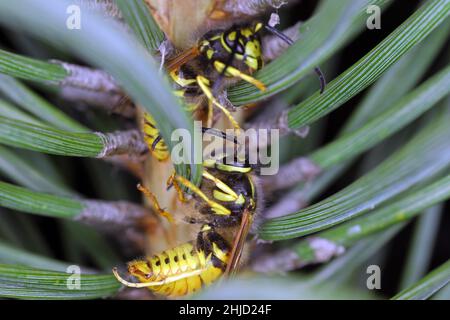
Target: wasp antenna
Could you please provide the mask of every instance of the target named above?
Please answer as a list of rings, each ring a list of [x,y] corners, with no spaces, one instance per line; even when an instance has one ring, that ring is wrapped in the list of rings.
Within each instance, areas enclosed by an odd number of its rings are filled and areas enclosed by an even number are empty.
[[[200,269],[174,276],[170,277],[167,277],[165,280],[148,282],[140,283],[136,283],[130,282],[124,279],[120,276],[116,267],[115,266],[112,270],[112,271],[117,280],[124,285],[129,287],[138,288],[143,288],[147,287],[158,286],[174,282],[179,280],[185,278],[198,275],[205,271],[203,270],[205,269]]]
[[[214,128],[206,127],[202,127],[202,133],[207,133],[212,135],[217,136],[230,141],[233,141],[234,144],[237,144],[237,138],[234,136],[230,136],[223,132]]]
[[[119,275],[118,270],[115,266],[112,270],[113,274],[119,282],[128,287],[133,287],[137,284],[135,283],[133,283],[126,280]]]
[[[325,77],[323,73],[319,67],[315,67],[314,70],[317,75],[318,75],[320,82],[320,93],[321,95],[324,91],[327,83]]]
[[[161,285],[165,283],[164,281],[159,281],[140,283],[136,283],[130,282],[126,280],[120,276],[116,267],[115,266],[112,270],[113,273],[117,280],[124,285],[128,287],[139,288],[141,288],[155,286]]]
[[[291,45],[295,42],[293,40],[286,35],[281,32],[275,28],[268,25],[265,25],[265,29],[267,30],[284,41],[289,45]]]

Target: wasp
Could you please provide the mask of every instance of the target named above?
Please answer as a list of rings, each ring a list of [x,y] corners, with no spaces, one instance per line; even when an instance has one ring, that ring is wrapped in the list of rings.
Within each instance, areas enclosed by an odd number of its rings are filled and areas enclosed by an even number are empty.
[[[260,208],[257,201],[261,191],[258,186],[257,179],[253,167],[247,163],[235,162],[224,159],[220,160],[210,159],[204,161],[203,181],[199,187],[195,186],[188,180],[180,176],[173,175],[172,183],[182,185],[193,192],[195,199],[190,204],[193,210],[184,219],[187,223],[198,224],[200,228],[195,241],[188,242],[162,252],[146,259],[132,261],[128,265],[128,272],[139,280],[139,283],[130,282],[122,278],[114,268],[113,273],[121,283],[129,287],[140,288],[146,287],[156,293],[169,297],[177,297],[191,294],[212,283],[222,276],[234,274],[238,266],[247,236]],[[139,187],[153,201],[157,201],[147,189]]]
[[[202,182],[199,186],[193,185],[189,180],[175,174],[169,178],[169,185],[173,185],[177,190],[180,200],[185,201],[183,187],[191,192],[194,197],[185,213],[184,221],[200,226],[196,240],[184,243],[148,258],[133,261],[128,264],[128,272],[140,281],[136,283],[130,282],[121,277],[115,268],[113,272],[117,279],[126,286],[137,288],[147,287],[154,292],[169,297],[177,297],[191,294],[212,283],[224,275],[231,275],[235,273],[239,264],[247,237],[260,210],[262,194],[254,167],[245,161],[239,161],[223,156],[223,158],[205,160],[203,164]],[[259,22],[240,26],[235,26],[227,30],[213,30],[204,35],[193,48],[184,52],[167,63],[166,67],[176,87],[175,93],[186,102],[184,107],[193,112],[201,109],[206,98],[208,111],[205,130],[212,126],[213,118],[213,106],[218,107],[238,130],[240,126],[234,119],[227,108],[216,98],[215,93],[224,88],[231,82],[239,79],[249,82],[261,90],[267,89],[264,84],[250,75],[263,67],[260,33],[264,25]],[[166,160],[169,156],[168,149],[158,132],[155,122],[149,113],[144,115],[144,128],[145,138],[154,156],[159,160]],[[162,209],[154,195],[147,189],[141,186],[138,188],[152,201],[155,211],[173,221],[171,214]],[[293,42],[284,35],[266,26],[271,31],[290,44]]]
[[[167,63],[166,68],[176,86],[175,93],[179,98],[183,97],[187,109],[192,112],[203,109],[205,96],[207,101],[207,115],[206,126],[211,127],[213,123],[213,105],[221,110],[231,123],[235,129],[240,130],[240,126],[231,114],[228,108],[216,98],[215,94],[237,80],[243,80],[253,85],[262,91],[266,90],[266,86],[262,82],[251,76],[252,73],[262,68],[264,64],[262,56],[261,39],[261,32],[263,27],[290,45],[294,44],[291,39],[276,29],[260,22],[232,27],[226,30],[213,30],[207,33],[199,40],[197,45],[185,51]],[[147,113],[144,117],[144,135],[153,155],[159,160],[166,160],[169,155],[167,146],[161,138],[152,117]],[[317,67],[313,70],[318,74],[321,84],[321,93],[323,92],[326,82],[321,70]]]
[[[212,125],[212,106],[218,107],[238,130],[239,126],[225,106],[215,97],[215,93],[239,79],[249,82],[262,91],[266,90],[265,84],[251,76],[253,72],[262,68],[263,64],[260,33],[263,27],[261,22],[240,26],[234,26],[226,30],[214,30],[207,33],[199,40],[198,45],[169,61],[167,67],[169,73],[172,79],[179,87],[178,94],[189,101],[194,100],[192,110],[194,111],[203,104],[197,100],[199,96],[207,97],[208,105],[207,127]]]
[[[207,33],[199,40],[197,45],[175,57],[166,64],[166,68],[175,85],[175,94],[179,97],[184,99],[186,108],[191,112],[195,112],[203,107],[205,96],[208,103],[207,127],[211,127],[213,120],[213,106],[219,108],[231,122],[235,128],[239,130],[239,125],[226,106],[219,102],[213,93],[222,89],[236,79],[241,79],[254,85],[261,90],[266,90],[265,84],[249,75],[255,71],[261,69],[263,65],[260,34],[263,24],[259,22],[238,27],[234,26],[227,30],[214,30]],[[154,157],[161,161],[166,160],[169,156],[168,148],[160,136],[154,120],[148,112],[144,117],[144,137]]]

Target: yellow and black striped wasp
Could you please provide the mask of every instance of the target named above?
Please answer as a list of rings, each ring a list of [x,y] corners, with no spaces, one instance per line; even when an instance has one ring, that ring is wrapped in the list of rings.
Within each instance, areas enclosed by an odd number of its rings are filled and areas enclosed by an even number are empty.
[[[253,84],[261,90],[265,90],[264,84],[249,75],[263,66],[261,47],[261,42],[259,34],[264,24],[259,22],[238,27],[233,27],[227,30],[214,30],[207,33],[199,40],[197,45],[175,57],[166,64],[166,68],[176,87],[175,94],[183,98],[187,109],[191,112],[195,112],[203,108],[206,96],[208,110],[207,114],[206,127],[211,127],[213,120],[213,106],[218,107],[226,116],[237,130],[240,126],[233,117],[227,107],[218,101],[213,94],[229,84],[232,80],[241,79]],[[146,141],[154,157],[162,161],[169,157],[167,146],[159,135],[154,119],[149,114],[145,114],[143,129]]]
[[[180,176],[174,176],[173,183],[183,185],[193,192],[195,199],[190,204],[190,209],[186,211],[185,222],[201,225],[195,241],[185,243],[145,259],[132,261],[128,265],[128,272],[139,280],[139,283],[128,282],[119,275],[117,270],[113,270],[116,277],[121,283],[129,287],[140,288],[146,287],[156,293],[170,297],[184,296],[195,292],[215,281],[223,275],[230,275],[235,272],[239,263],[247,236],[260,207],[258,199],[260,192],[252,166],[246,163],[236,162],[224,158],[218,160],[214,159],[204,160],[203,180],[198,188],[188,180]],[[149,191],[141,187],[144,193],[152,197]]]
[[[236,129],[240,127],[228,111],[227,107],[220,103],[215,96],[216,92],[229,85],[231,81],[239,79],[249,82],[262,91],[266,89],[264,84],[250,75],[255,71],[261,69],[263,65],[260,34],[263,24],[258,22],[238,27],[234,26],[227,30],[214,30],[207,33],[199,40],[198,45],[176,57],[168,63],[167,68],[172,79],[179,87],[178,94],[184,97],[189,101],[194,101],[193,111],[201,105],[197,98],[203,95],[208,100],[208,110],[207,127],[212,126],[212,106],[218,107],[227,117]]]
[[[207,33],[199,40],[197,45],[168,61],[166,68],[177,87],[175,91],[176,95],[184,98],[188,110],[194,112],[204,109],[205,96],[207,101],[207,114],[206,127],[211,127],[213,123],[213,106],[219,108],[229,120],[235,129],[239,130],[240,126],[231,114],[227,107],[216,98],[215,94],[237,80],[243,80],[253,85],[262,91],[266,90],[266,86],[260,81],[250,75],[263,67],[262,46],[260,33],[264,27],[290,45],[294,42],[291,39],[276,29],[260,22],[231,27],[227,30],[214,30]],[[153,155],[159,160],[166,160],[169,155],[167,146],[159,135],[155,122],[150,115],[146,114],[144,118],[144,135]],[[325,78],[317,66],[314,71],[318,74],[321,84],[321,94],[325,86]]]
[[[223,275],[229,275],[235,272],[240,260],[248,233],[261,207],[261,192],[253,166],[244,161],[237,161],[235,154],[231,160],[227,158],[205,160],[201,186],[196,186],[182,176],[172,175],[168,182],[176,188],[182,201],[184,194],[180,185],[194,193],[194,200],[184,213],[186,222],[201,225],[195,241],[185,243],[145,259],[132,261],[128,265],[128,272],[139,280],[139,283],[127,282],[114,269],[114,274],[121,283],[127,286],[138,288],[146,287],[155,292],[170,297],[182,296],[192,293],[213,282]],[[228,85],[230,81],[241,79],[254,85],[261,90],[265,90],[264,84],[249,75],[263,66],[260,33],[264,25],[258,22],[225,30],[217,30],[209,32],[202,37],[196,46],[173,59],[166,66],[172,79],[177,86],[177,95],[185,99],[187,108],[193,112],[202,108],[205,96],[207,101],[207,127],[211,127],[213,120],[213,106],[218,107],[226,116],[237,130],[239,126],[227,108],[216,99],[215,93]],[[144,119],[144,128],[145,138],[154,156],[159,160],[166,160],[169,156],[168,149],[158,132],[157,125],[148,113]],[[170,217],[172,215],[161,208],[155,196],[147,188],[139,187],[142,192],[147,195],[160,215]],[[266,26],[266,28],[278,35],[288,43],[293,41],[274,29]]]

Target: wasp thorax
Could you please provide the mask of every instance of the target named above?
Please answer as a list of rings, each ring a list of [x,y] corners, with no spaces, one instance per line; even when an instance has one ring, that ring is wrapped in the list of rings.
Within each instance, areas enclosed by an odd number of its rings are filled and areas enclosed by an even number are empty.
[[[257,24],[239,27],[233,27],[225,31],[221,30],[212,31],[206,34],[199,43],[199,52],[208,60],[221,62],[220,66],[214,65],[218,72],[222,72],[223,64],[227,64],[229,60],[242,63],[242,67],[246,66],[252,71],[260,69],[263,65],[261,47],[261,43],[259,34],[262,24],[258,23]],[[235,76],[235,74],[231,73],[226,75],[231,76]],[[236,68],[241,69],[237,64]],[[233,61],[230,65],[234,65]]]

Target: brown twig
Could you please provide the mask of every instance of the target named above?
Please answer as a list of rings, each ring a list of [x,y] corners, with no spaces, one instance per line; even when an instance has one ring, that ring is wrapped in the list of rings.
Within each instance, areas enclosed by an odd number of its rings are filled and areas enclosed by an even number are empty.
[[[252,16],[256,16],[266,12],[269,8],[277,9],[289,3],[293,3],[295,0],[240,0],[230,0],[225,2],[221,9],[222,10],[233,17]]]
[[[104,158],[104,160],[113,164],[121,167],[129,172],[133,175],[140,180],[142,180],[144,176],[144,168],[143,163],[148,155],[146,153],[141,156],[132,156],[125,154],[119,155],[111,156]]]
[[[284,136],[288,134],[294,134],[300,137],[305,138],[309,132],[309,127],[302,127],[298,129],[293,129],[289,128],[288,121],[288,110],[282,110],[277,116],[271,117],[265,117],[265,119],[257,119],[256,121],[249,123],[246,127],[253,128],[257,130],[260,129],[268,129],[266,130],[275,129],[279,129],[279,136]]]
[[[123,230],[140,227],[140,224],[148,214],[147,210],[141,206],[124,201],[117,201],[113,202],[94,200],[84,200],[83,202],[85,206],[84,210],[75,218],[75,220],[108,231]]]
[[[345,247],[336,244],[330,240],[318,237],[310,237],[306,239],[309,242],[309,246],[312,251],[313,258],[306,261],[303,261],[294,250],[288,249],[284,249],[277,252],[264,254],[257,258],[252,263],[252,269],[257,272],[268,273],[278,273],[286,272],[301,268],[307,265],[327,262],[334,257],[341,255],[345,252]]]
[[[107,111],[113,113],[120,114],[127,117],[134,117],[136,110],[135,106],[110,75],[104,71],[77,65],[55,60],[50,61],[61,65],[69,74],[63,81],[59,83],[61,89],[60,94],[65,99],[73,101],[80,101],[98,107],[102,108]]]
[[[120,155],[125,154],[132,157],[139,157],[149,150],[146,144],[143,139],[140,131],[136,129],[125,131],[119,131],[112,133],[105,134],[97,132],[96,134],[103,140],[104,148],[97,158],[102,158]]]
[[[275,204],[268,208],[264,212],[264,219],[271,219],[284,216],[297,211],[309,205],[307,199],[305,199],[303,190],[294,190],[287,195],[278,200]]]
[[[262,42],[263,54],[265,60],[273,60],[280,56],[283,52],[284,53],[289,46],[289,44],[279,37],[274,35],[270,35],[272,36],[267,36],[263,38]],[[293,41],[300,39],[300,34],[299,29],[302,22],[298,22],[298,23],[282,31],[282,33],[288,37]]]
[[[292,250],[288,249],[284,249],[274,253],[267,253],[260,256],[252,261],[251,267],[254,271],[262,273],[281,273],[300,268],[307,265],[299,259],[297,254]]]
[[[302,182],[306,182],[310,181],[320,173],[321,171],[319,167],[309,159],[305,157],[299,157],[282,166],[281,167],[276,175],[263,176],[261,180],[263,188],[266,192],[270,193],[274,191],[288,188],[293,186]]]

